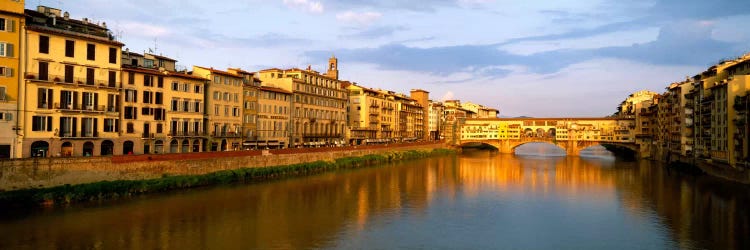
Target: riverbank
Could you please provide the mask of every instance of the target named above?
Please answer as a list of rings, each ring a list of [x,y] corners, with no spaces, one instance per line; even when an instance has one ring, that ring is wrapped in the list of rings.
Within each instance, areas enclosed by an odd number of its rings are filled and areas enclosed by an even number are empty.
[[[357,154],[374,150],[383,152],[343,157],[327,160],[318,160],[291,164],[267,166],[259,166],[250,162],[227,169],[200,174],[187,174],[173,175],[166,171],[157,178],[147,178],[131,180],[106,180],[88,183],[68,184],[44,188],[35,188],[14,190],[0,193],[0,207],[7,206],[28,206],[65,204],[78,202],[106,200],[145,194],[231,183],[256,181],[312,174],[341,169],[364,167],[396,161],[430,157],[439,155],[454,154],[455,151],[432,145],[409,145],[400,148],[396,146],[386,150],[373,149],[341,151],[336,152],[347,154]],[[220,162],[224,161],[235,162],[233,158],[207,158],[199,160],[162,161],[161,164],[177,164],[187,168],[192,164],[198,164],[209,159]],[[295,158],[302,159],[308,158],[303,154]],[[268,159],[271,155],[255,157]],[[125,165],[139,165],[136,161]],[[320,155],[322,153],[310,153]],[[285,155],[293,157],[296,155]]]

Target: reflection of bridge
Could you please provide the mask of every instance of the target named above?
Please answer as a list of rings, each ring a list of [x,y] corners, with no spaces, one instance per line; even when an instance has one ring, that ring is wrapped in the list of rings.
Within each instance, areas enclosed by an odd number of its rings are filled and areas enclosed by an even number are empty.
[[[460,127],[459,134],[453,145],[458,146],[470,146],[474,144],[486,144],[495,147],[502,153],[512,153],[516,147],[527,143],[540,142],[553,144],[564,149],[568,155],[576,156],[585,148],[597,145],[606,145],[621,148],[626,148],[638,153],[640,148],[635,142],[635,133],[636,127],[635,120],[631,118],[501,118],[479,119],[467,119]]]

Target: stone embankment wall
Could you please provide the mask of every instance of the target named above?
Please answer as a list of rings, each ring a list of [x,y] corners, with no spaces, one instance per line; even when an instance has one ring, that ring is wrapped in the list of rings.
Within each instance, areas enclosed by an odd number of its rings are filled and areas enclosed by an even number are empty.
[[[348,157],[354,157],[400,151],[419,150],[431,150],[437,148],[447,148],[441,143],[426,143],[420,143],[334,148],[313,148],[252,151],[212,152],[175,154],[151,155],[132,155],[105,157],[47,158],[35,158],[0,161],[0,191],[6,191],[35,188],[44,188],[72,184],[91,183],[101,181],[154,179],[167,175],[199,175],[224,170],[278,166],[319,161],[332,161],[339,158]]]

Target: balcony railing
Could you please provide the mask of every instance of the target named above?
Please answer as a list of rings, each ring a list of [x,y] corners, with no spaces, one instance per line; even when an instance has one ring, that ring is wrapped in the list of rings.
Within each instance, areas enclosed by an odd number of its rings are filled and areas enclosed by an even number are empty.
[[[102,105],[84,105],[77,103],[55,103],[54,108],[64,111],[68,111],[97,112],[118,112],[117,107]]]
[[[340,138],[341,136],[341,134],[337,133],[304,133],[301,135],[305,138]]]
[[[202,131],[174,131],[169,133],[169,136],[174,137],[188,137],[203,136],[207,135]]]
[[[97,87],[116,88],[121,85],[119,81],[111,82],[107,80],[95,79],[90,79],[83,77],[67,77],[63,75],[53,75],[49,74],[45,75],[41,75],[38,73],[34,73],[28,72],[24,75],[26,79],[51,82],[57,84],[75,84],[79,85]]]
[[[216,132],[212,132],[211,135],[213,137],[233,137],[235,138],[242,137],[241,133],[237,133],[228,131],[220,131]]]

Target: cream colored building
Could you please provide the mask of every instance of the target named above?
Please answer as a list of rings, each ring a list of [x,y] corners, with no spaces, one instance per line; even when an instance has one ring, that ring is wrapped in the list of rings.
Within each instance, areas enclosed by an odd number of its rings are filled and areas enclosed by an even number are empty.
[[[201,77],[207,79],[205,87],[205,118],[204,123],[209,134],[207,142],[205,146],[206,151],[225,151],[240,150],[242,141],[242,111],[243,78],[239,75],[224,71],[198,66],[193,66],[192,76]]]
[[[228,72],[235,74],[242,77],[243,90],[242,99],[243,108],[242,115],[242,136],[243,140],[242,145],[242,149],[253,149],[258,148],[258,141],[259,137],[257,129],[258,107],[258,103],[259,99],[261,82],[256,76],[256,73],[246,71],[239,68],[229,68]]]
[[[259,71],[259,77],[263,86],[278,88],[293,92],[292,130],[291,141],[295,147],[300,146],[312,146],[341,145],[345,143],[346,115],[346,108],[348,100],[347,92],[338,79],[338,62],[336,58],[330,58],[328,72],[323,74],[313,70],[309,67],[304,70],[295,68],[286,70],[273,68]]]
[[[19,86],[22,86],[21,55],[20,51],[22,34],[21,29],[24,25],[25,21],[24,14],[24,0],[5,0],[0,2],[0,131],[4,131],[0,136],[0,159],[17,158],[22,156],[21,143],[18,139],[19,129],[21,126],[17,111],[20,104],[23,100],[19,93]]]
[[[349,119],[348,133],[347,137],[349,144],[354,145],[368,144],[387,143],[393,141],[393,129],[396,121],[395,114],[396,103],[392,94],[387,91],[377,90],[356,85],[357,84],[344,84],[349,91]]]
[[[96,24],[85,19],[77,20],[70,18],[67,12],[63,13],[58,9],[41,6],[34,10],[26,10],[25,43],[23,54],[25,58],[22,63],[24,70],[24,87],[21,91],[24,99],[19,108],[22,112],[19,139],[23,141],[23,157],[110,155],[123,150],[123,142],[120,138],[120,76],[120,55],[123,44],[116,41],[104,23]]]
[[[438,102],[430,101],[428,105],[428,114],[429,112],[428,121],[428,129],[429,137],[433,140],[438,140],[443,139],[440,131],[444,129],[443,127],[445,123],[444,111],[444,107],[442,103]]]
[[[201,77],[181,72],[171,71],[175,68],[167,68],[166,75],[165,84],[168,84],[168,88],[165,92],[164,97],[165,101],[169,101],[168,110],[166,114],[168,148],[165,152],[175,153],[200,152],[204,150],[205,141],[208,135],[205,129],[204,117],[205,107],[205,86],[206,80]]]
[[[257,117],[257,148],[267,148],[271,149],[284,148],[289,145],[290,133],[290,121],[292,99],[293,93],[283,89],[265,86],[260,86],[259,91]]]

